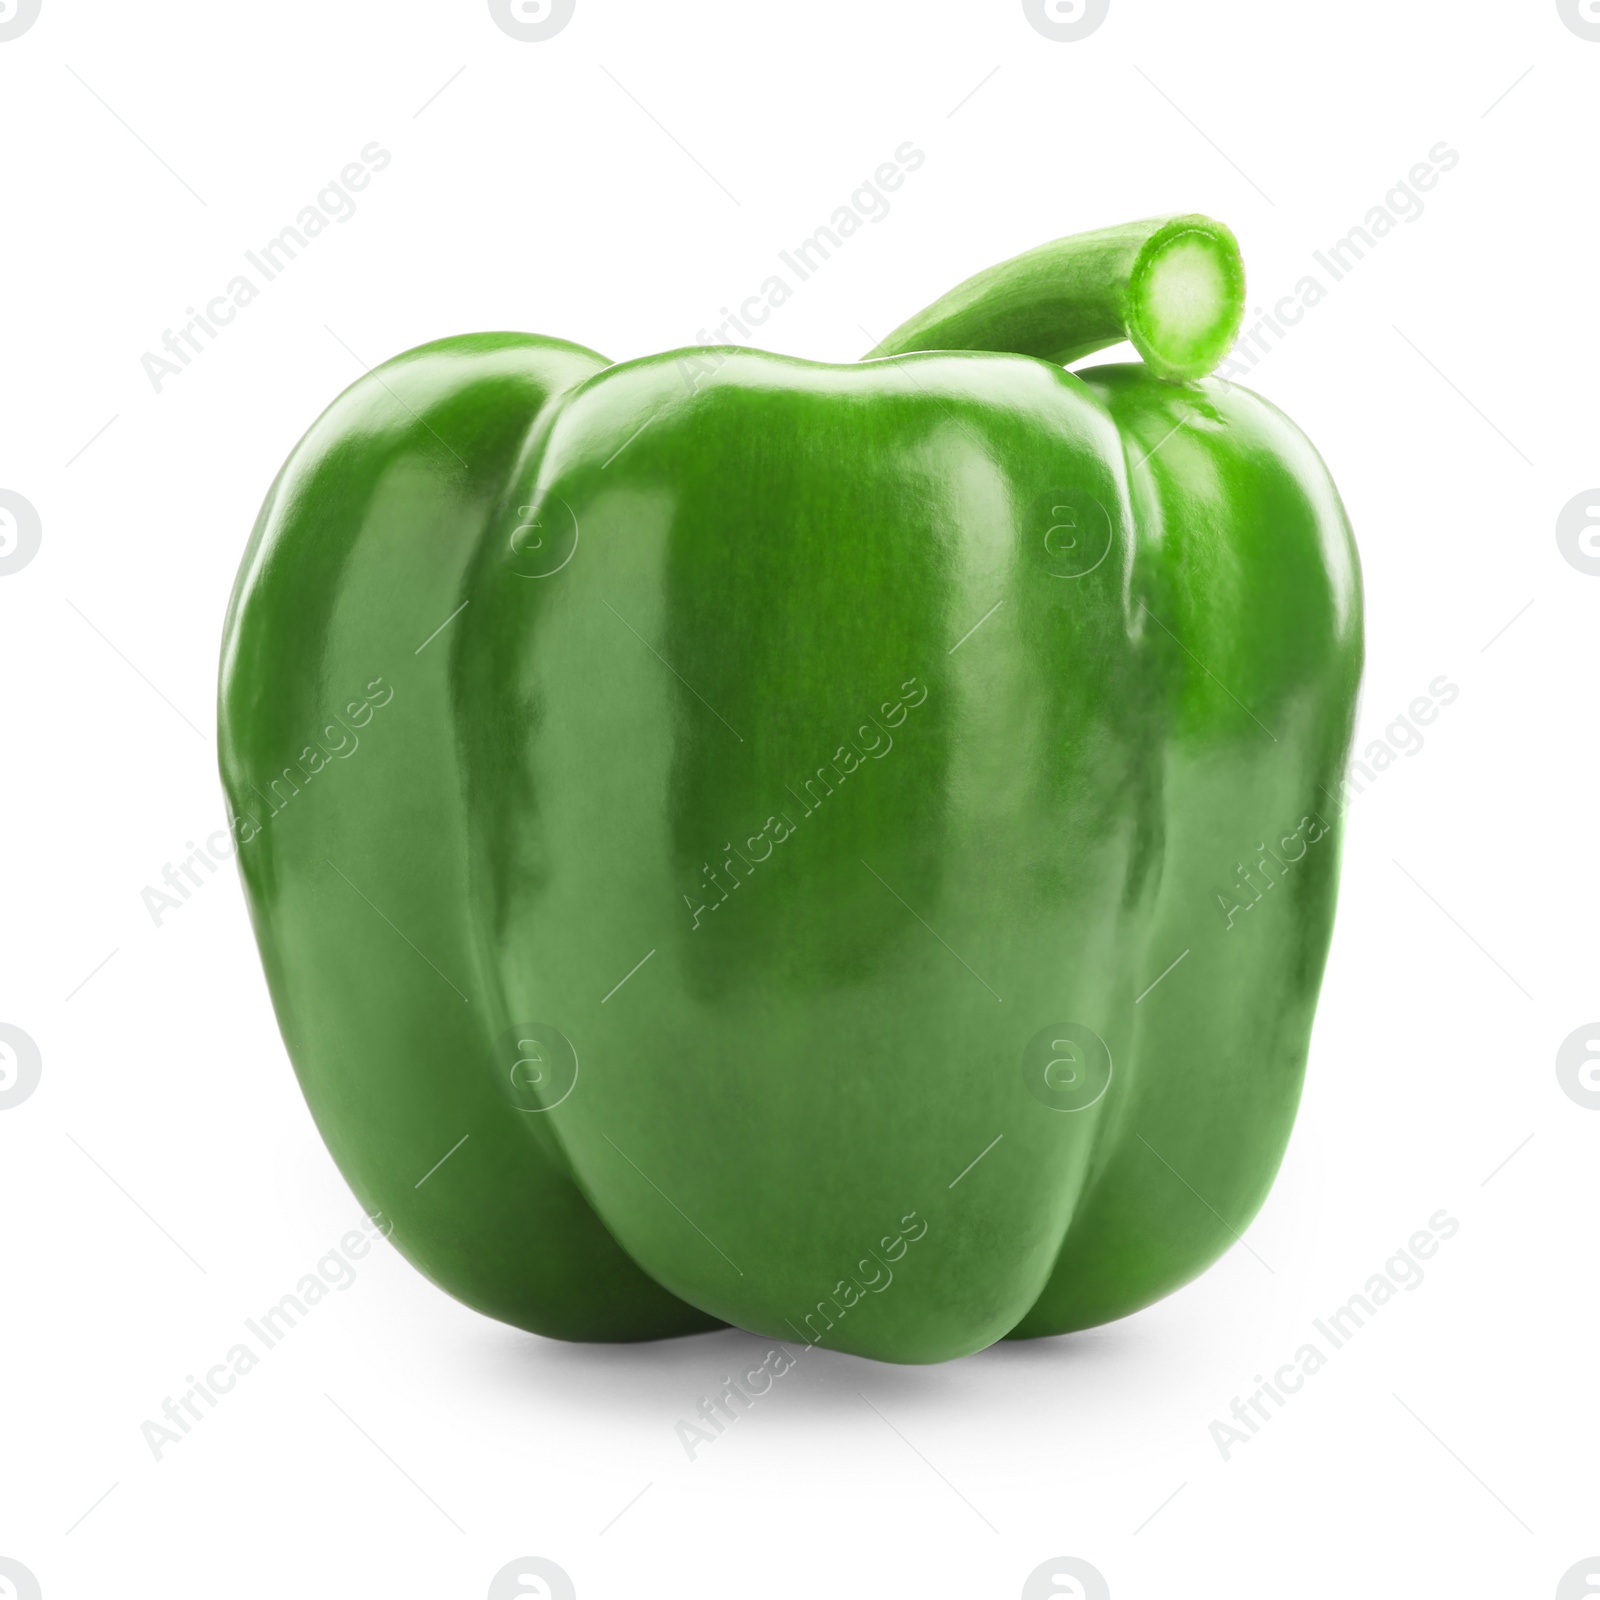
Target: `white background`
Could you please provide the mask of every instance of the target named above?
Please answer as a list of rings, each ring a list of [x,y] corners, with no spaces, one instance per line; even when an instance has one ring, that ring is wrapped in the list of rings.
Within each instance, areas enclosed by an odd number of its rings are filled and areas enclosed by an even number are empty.
[[[1017,5],[584,1],[549,42],[515,42],[480,4],[45,4],[34,27],[1,47],[0,482],[39,510],[41,552],[0,584],[5,757],[0,1017],[38,1042],[41,1086],[0,1118],[0,1555],[26,1564],[48,1600],[79,1596],[479,1596],[515,1556],[558,1561],[583,1597],[1015,1596],[1047,1557],[1092,1561],[1116,1597],[1552,1596],[1569,1567],[1599,1551],[1595,1362],[1598,1113],[1563,1093],[1553,1066],[1560,1041],[1595,1017],[1594,648],[1600,581],[1561,558],[1559,509],[1597,481],[1594,122],[1600,48],[1565,26],[1554,3],[1287,7],[1275,0],[1113,0],[1107,23],[1077,44],[1043,38]],[[691,1464],[673,1429],[756,1342],[733,1332],[648,1347],[565,1347],[494,1324],[447,1300],[384,1245],[183,1442],[155,1462],[139,1430],[361,1218],[316,1135],[281,1047],[232,868],[155,927],[140,892],[224,820],[211,737],[216,655],[225,602],[258,502],[293,441],[360,366],[446,333],[507,327],[565,336],[620,358],[693,342],[908,139],[928,155],[881,222],[865,227],[762,330],[771,349],[843,361],[969,272],[1054,236],[1139,216],[1200,209],[1238,231],[1258,305],[1277,299],[1442,139],[1461,162],[1250,377],[1318,443],[1346,499],[1365,563],[1369,650],[1358,749],[1445,674],[1460,697],[1351,807],[1341,905],[1300,1118],[1278,1186],[1241,1247],[1192,1286],[1120,1325],[913,1370],[817,1352]],[[332,227],[160,395],[139,362],[373,139],[394,154],[349,221]],[[1461,1222],[1417,1289],[1401,1294],[1227,1462],[1207,1430],[1442,1207]]]

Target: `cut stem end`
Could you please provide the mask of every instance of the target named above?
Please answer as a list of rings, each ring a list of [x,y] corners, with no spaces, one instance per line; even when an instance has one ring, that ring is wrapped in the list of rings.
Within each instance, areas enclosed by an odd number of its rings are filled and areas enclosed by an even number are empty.
[[[1139,253],[1130,276],[1125,311],[1127,334],[1144,360],[1159,376],[1180,381],[1204,376],[1216,366],[1236,339],[1244,311],[1244,272],[1237,244],[1229,229],[1207,218],[1193,216],[1172,219],[1152,236]]]

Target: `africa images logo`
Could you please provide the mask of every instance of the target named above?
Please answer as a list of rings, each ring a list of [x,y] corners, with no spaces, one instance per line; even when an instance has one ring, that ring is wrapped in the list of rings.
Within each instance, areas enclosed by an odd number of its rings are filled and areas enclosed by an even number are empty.
[[[0,44],[19,38],[29,30],[39,18],[41,10],[41,0],[0,0]]]
[[[38,553],[42,539],[42,528],[38,512],[26,498],[10,490],[0,489],[0,576],[8,576],[24,569]]]
[[[1110,0],[1022,0],[1022,9],[1029,23],[1041,36],[1054,42],[1077,42],[1093,34],[1105,21],[1109,13]]]
[[[520,42],[543,42],[560,33],[571,21],[575,13],[575,0],[488,0],[488,9],[496,25],[508,36]]]

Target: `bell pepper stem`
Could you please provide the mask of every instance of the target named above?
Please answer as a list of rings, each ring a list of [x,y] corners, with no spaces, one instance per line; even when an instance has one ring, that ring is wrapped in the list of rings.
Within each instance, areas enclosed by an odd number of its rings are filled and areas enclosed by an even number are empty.
[[[1162,379],[1186,380],[1205,376],[1219,363],[1236,338],[1244,310],[1244,271],[1236,239],[1224,225],[1201,215],[1183,215],[1131,223],[1056,240],[976,274],[897,328],[863,359],[937,350],[1012,352],[1066,365],[1123,340],[1131,340],[1146,364]]]

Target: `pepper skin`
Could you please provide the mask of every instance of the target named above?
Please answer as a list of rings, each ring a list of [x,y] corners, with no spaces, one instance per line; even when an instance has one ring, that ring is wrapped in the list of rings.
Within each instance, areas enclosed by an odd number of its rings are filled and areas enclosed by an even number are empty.
[[[891,1361],[928,1362],[1128,1315],[1191,1279],[1235,1241],[1270,1187],[1292,1125],[1335,907],[1341,778],[1361,668],[1360,574],[1343,508],[1316,451],[1267,401],[1204,375],[1235,334],[1244,287],[1231,234],[1203,218],[1176,218],[1057,242],[963,284],[854,365],[827,365],[740,349],[682,351],[613,365],[577,345],[510,333],[446,339],[400,356],[352,385],[299,443],[266,499],[229,609],[220,689],[221,764],[255,928],[284,1038],[321,1133],[356,1194],[425,1274],[486,1314],[557,1338],[633,1340],[729,1324]],[[1132,334],[1145,362],[1069,372],[1061,364]]]

